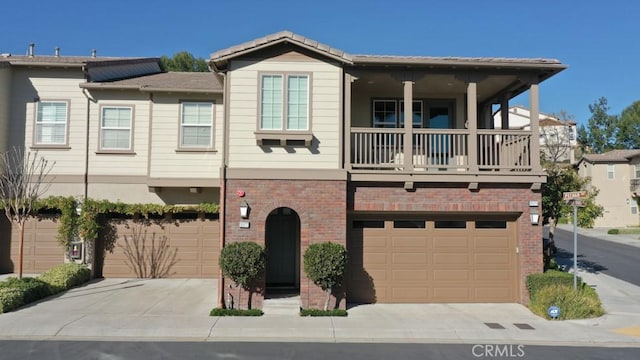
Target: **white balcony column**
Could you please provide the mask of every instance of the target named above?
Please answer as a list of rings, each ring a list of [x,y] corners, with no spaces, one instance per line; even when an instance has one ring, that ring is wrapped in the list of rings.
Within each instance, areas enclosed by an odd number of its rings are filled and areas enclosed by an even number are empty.
[[[356,80],[351,74],[345,73],[344,76],[344,92],[343,96],[344,100],[343,108],[344,128],[344,143],[343,141],[344,147],[343,153],[344,155],[344,168],[347,170],[351,170],[352,166],[351,160],[353,151],[351,147],[351,117],[352,95],[352,82]]]
[[[413,157],[413,112],[412,108],[413,98],[413,81],[403,81],[404,89],[404,136],[404,166],[404,170],[410,172],[414,170]]]
[[[478,172],[478,140],[477,125],[478,121],[477,110],[477,82],[467,82],[467,119],[466,121],[469,133],[468,142],[469,151],[468,163],[470,172]]]
[[[501,103],[501,129],[504,130],[508,130],[509,128],[509,97],[506,95],[502,98]]]
[[[529,89],[530,113],[531,142],[531,163],[533,171],[542,171],[540,163],[540,140],[539,117],[539,86],[537,82],[531,84]]]

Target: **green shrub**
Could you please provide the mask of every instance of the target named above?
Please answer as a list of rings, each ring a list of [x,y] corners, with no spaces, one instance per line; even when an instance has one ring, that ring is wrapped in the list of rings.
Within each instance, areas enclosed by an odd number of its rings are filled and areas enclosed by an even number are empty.
[[[620,230],[616,228],[612,228],[607,231],[608,234],[612,234],[616,235],[620,234]]]
[[[527,286],[532,297],[541,289],[548,286],[553,285],[560,285],[573,286],[573,274],[555,270],[548,270],[548,271],[541,273],[530,274],[527,278]],[[577,283],[579,288],[583,286],[582,279],[578,276]]]
[[[30,303],[51,295],[51,291],[49,285],[45,282],[37,278],[25,277],[21,279],[11,277],[0,283],[0,287],[17,289],[22,292],[22,295],[24,304]]]
[[[262,316],[263,314],[262,310],[258,309],[248,309],[244,310],[240,309],[231,309],[215,308],[210,311],[210,316]]]
[[[238,289],[237,307],[241,307],[240,288],[244,289],[251,292],[250,284],[265,270],[266,259],[264,251],[262,247],[256,243],[252,242],[237,242],[226,245],[222,250],[219,259],[219,265],[222,271],[223,276],[227,277],[234,281]],[[251,305],[249,301],[246,307],[250,309]]]
[[[557,262],[555,258],[551,258],[549,262],[549,263],[548,267],[546,271],[560,271],[560,266]]]
[[[556,306],[561,310],[558,319],[582,319],[596,317],[600,316],[604,314],[604,310],[597,294],[590,286],[582,286],[575,290],[572,287],[565,284],[552,284],[540,288],[531,298],[529,306],[532,312],[542,317],[548,318],[548,308],[551,306]]]
[[[301,309],[300,314],[300,316],[323,317],[321,316],[335,316],[346,317],[348,314],[346,310],[340,309],[323,310],[315,309]]]
[[[38,278],[49,285],[52,294],[63,291],[75,286],[80,285],[91,279],[91,271],[84,265],[72,263],[67,263],[50,268]]]
[[[24,305],[24,301],[23,292],[19,289],[11,287],[6,287],[2,286],[0,289],[0,313],[4,313],[15,309],[23,305]]]
[[[321,243],[311,244],[304,253],[304,270],[310,280],[325,291],[326,295],[324,310],[328,310],[328,305],[333,288],[341,286],[347,262],[347,252],[344,246],[337,243],[325,242]]]

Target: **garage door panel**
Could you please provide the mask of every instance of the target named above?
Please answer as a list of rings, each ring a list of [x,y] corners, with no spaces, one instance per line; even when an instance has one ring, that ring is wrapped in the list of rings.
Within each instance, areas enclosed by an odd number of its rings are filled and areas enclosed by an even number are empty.
[[[511,302],[517,299],[517,282],[516,227],[510,222],[506,228],[490,229],[485,228],[475,229],[473,222],[466,222],[467,228],[443,228],[435,229],[433,221],[427,221],[425,228],[394,228],[393,219],[388,219],[384,228],[358,229],[351,232],[350,244],[350,273],[348,285],[348,299],[374,299],[378,302],[389,303],[460,302]],[[356,262],[361,256],[363,263]],[[361,281],[369,276],[368,281]],[[452,221],[450,226],[457,225]],[[449,226],[446,221],[443,226]]]
[[[474,254],[474,264],[483,264],[488,265],[486,264],[497,265],[511,265],[511,255],[504,253],[506,254]],[[508,269],[508,266],[504,267]]]
[[[502,237],[476,237],[473,242],[475,249],[484,249],[491,248],[498,249],[505,248],[505,249],[510,247],[510,239],[506,237],[500,236]]]
[[[464,265],[469,263],[470,256],[468,254],[450,253],[437,253],[433,255],[433,264],[438,265],[455,264]]]
[[[393,281],[412,281],[410,282],[419,281],[426,281],[428,278],[428,272],[425,270],[421,271],[411,270],[392,270],[391,272]]]
[[[470,245],[468,244],[469,240],[467,237],[448,237],[434,236],[432,239],[434,249],[447,248],[466,248]]]
[[[402,265],[406,264],[410,266],[414,264],[421,264],[425,265],[427,262],[427,257],[425,253],[417,251],[413,253],[395,253],[391,255],[392,264]]]
[[[432,274],[433,274],[433,280],[436,284],[438,282],[459,281],[466,281],[471,280],[471,271],[467,270],[455,269],[450,269],[448,270],[434,270]]]

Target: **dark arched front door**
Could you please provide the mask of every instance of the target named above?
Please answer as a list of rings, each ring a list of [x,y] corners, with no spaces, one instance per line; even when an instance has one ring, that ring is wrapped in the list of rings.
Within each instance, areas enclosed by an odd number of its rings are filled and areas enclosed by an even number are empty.
[[[265,240],[267,256],[266,273],[266,284],[267,288],[299,288],[300,268],[300,220],[298,214],[293,210],[289,208],[279,208],[272,211],[269,215],[266,222],[265,236]]]

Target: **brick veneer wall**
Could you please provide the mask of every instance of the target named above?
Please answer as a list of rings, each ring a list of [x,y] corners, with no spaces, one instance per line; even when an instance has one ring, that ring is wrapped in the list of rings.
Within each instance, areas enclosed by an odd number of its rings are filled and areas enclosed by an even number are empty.
[[[479,190],[471,191],[464,187],[459,187],[446,184],[433,184],[417,185],[414,191],[408,191],[403,188],[403,184],[361,183],[350,183],[349,188],[349,209],[358,212],[366,211],[377,212],[424,212],[453,214],[458,213],[504,213],[519,214],[517,221],[517,229],[519,253],[520,291],[519,302],[526,304],[530,298],[526,286],[526,275],[543,271],[542,246],[542,225],[532,225],[530,221],[530,212],[529,201],[535,200],[541,205],[541,193],[532,191],[529,187],[503,184],[480,184]],[[541,214],[541,208],[537,207],[538,213]]]
[[[308,280],[303,270],[303,254],[309,244],[328,241],[336,242],[346,246],[347,230],[346,216],[347,206],[346,202],[347,190],[346,181],[292,180],[246,180],[228,179],[226,185],[225,242],[253,241],[265,246],[265,223],[270,212],[281,207],[288,207],[295,211],[300,218],[300,259],[300,295],[302,308],[323,308],[325,296],[323,291]],[[251,209],[249,217],[250,229],[240,229],[239,224],[241,220],[239,209],[243,199],[247,201]],[[265,280],[263,276],[258,282],[258,292],[252,295],[252,307],[261,308],[264,297]],[[334,292],[330,306],[334,306],[337,300],[340,308],[346,308],[344,289]],[[226,286],[224,293],[227,294],[229,280],[221,279],[221,286]],[[245,191],[245,198],[237,195],[237,190]],[[234,288],[231,294],[238,294]],[[247,299],[247,294],[243,294],[242,298]]]

